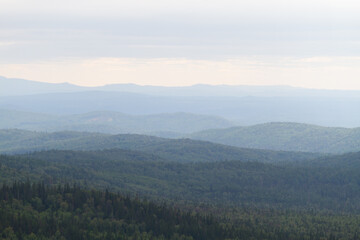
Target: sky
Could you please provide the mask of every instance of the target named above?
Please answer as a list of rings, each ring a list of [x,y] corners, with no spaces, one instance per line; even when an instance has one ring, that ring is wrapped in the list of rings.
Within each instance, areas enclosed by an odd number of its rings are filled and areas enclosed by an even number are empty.
[[[134,83],[143,85],[183,86],[197,84],[260,85],[286,85],[310,88],[337,89],[360,89],[360,2],[353,0],[295,0],[291,1],[265,0],[240,1],[230,0],[215,1],[211,0],[176,1],[170,0],[100,0],[51,0],[0,0],[0,76],[56,83],[65,82],[87,86],[97,86],[116,83]]]

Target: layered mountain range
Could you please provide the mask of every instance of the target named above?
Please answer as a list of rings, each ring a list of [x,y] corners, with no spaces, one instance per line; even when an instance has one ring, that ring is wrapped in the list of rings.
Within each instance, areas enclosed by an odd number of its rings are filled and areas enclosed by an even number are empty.
[[[198,85],[187,87],[171,87],[141,86],[124,84],[107,86],[93,88],[76,86],[68,84],[56,84],[42,83],[18,79],[0,78],[0,109],[60,115],[79,114],[97,111],[114,111],[129,115],[148,115],[179,112],[215,116],[229,119],[237,125],[251,125],[270,122],[298,122],[325,126],[358,127],[360,120],[360,95],[358,91],[313,90],[280,86],[222,86]]]

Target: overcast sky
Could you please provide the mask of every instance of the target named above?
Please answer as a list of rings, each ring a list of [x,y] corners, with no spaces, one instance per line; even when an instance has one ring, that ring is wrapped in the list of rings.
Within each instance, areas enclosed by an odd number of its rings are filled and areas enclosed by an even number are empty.
[[[287,85],[313,88],[360,89],[360,2],[353,0],[331,0],[273,1],[269,0],[235,1],[230,0],[214,1],[131,0],[60,0],[0,0],[0,75],[49,82],[69,82],[80,85],[96,86],[111,83],[135,83],[145,85],[165,85],[169,86],[190,85],[199,83],[245,85]]]

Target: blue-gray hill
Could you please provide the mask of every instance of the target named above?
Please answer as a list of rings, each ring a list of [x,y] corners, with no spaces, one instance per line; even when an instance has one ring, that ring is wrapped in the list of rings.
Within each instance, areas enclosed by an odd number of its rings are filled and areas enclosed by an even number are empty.
[[[232,147],[220,144],[196,140],[186,139],[168,139],[151,136],[131,134],[110,135],[93,133],[79,132],[64,132],[46,133],[17,130],[0,130],[0,153],[14,154],[48,150],[94,150],[117,149],[124,149],[144,152],[144,153],[156,155],[169,161],[184,162],[196,162],[235,161],[252,161],[265,162],[300,161],[313,158],[319,156],[319,154],[293,152],[261,150]]]
[[[104,111],[100,111],[71,115],[55,115],[0,109],[0,129],[13,129],[13,128],[37,131],[47,131],[51,132],[60,131],[75,131],[98,132],[111,134],[130,133],[170,136],[176,137],[186,133],[213,128],[224,128],[234,126],[233,122],[220,117],[187,113],[180,112],[145,115],[132,115],[116,112]]]
[[[359,91],[342,91],[305,89],[282,86],[230,86],[220,85],[216,86],[200,85],[185,87],[172,87],[142,86],[122,84],[100,87],[82,87],[66,84],[57,84],[30,82],[25,80],[0,78],[0,108],[4,109],[52,114],[78,114],[96,111],[112,111],[138,115],[184,112],[196,114],[212,115],[234,120],[240,125],[250,125],[269,122],[300,122],[325,126],[358,127],[360,120],[360,96]]]
[[[254,148],[274,150],[299,151],[308,152],[335,153],[340,153],[360,151],[360,128],[344,128],[324,127],[313,125],[294,123],[289,123],[280,122],[274,123],[261,124],[247,127],[233,127],[225,129],[217,129],[207,130],[192,134],[190,137],[194,139],[209,141],[239,147]]]

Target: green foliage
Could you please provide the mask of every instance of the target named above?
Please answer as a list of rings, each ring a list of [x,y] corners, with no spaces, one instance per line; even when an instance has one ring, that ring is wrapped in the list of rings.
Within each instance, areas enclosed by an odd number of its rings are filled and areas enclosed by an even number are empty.
[[[225,239],[233,236],[211,216],[194,215],[189,212],[182,212],[176,209],[142,200],[134,199],[118,194],[111,193],[107,191],[103,192],[93,190],[89,191],[81,189],[75,185],[70,187],[69,185],[48,187],[42,184],[19,183],[15,182],[12,186],[3,185],[0,189],[0,236],[4,239],[74,239],[78,240],[85,239],[176,239],[180,240],[203,239]]]
[[[281,211],[272,209],[240,208],[233,209],[225,208],[216,208],[202,205],[196,207],[188,205],[182,210],[177,207],[152,202],[109,192],[110,191],[86,190],[70,184],[49,186],[42,183],[35,184],[15,182],[14,184],[0,186],[0,239],[62,239],[90,240],[95,239],[144,239],[203,240],[238,239],[299,240],[306,239],[310,240],[325,239],[358,239],[359,215],[332,214],[310,211]]]
[[[49,184],[71,182],[76,182],[86,186],[138,194],[155,199],[159,198],[183,202],[200,202],[225,206],[253,206],[264,207],[268,206],[280,209],[325,209],[340,212],[360,212],[360,177],[358,173],[360,167],[334,166],[311,166],[310,162],[304,165],[296,164],[281,164],[277,165],[255,162],[228,161],[197,163],[181,163],[164,161],[154,155],[125,150],[108,150],[104,151],[81,152],[69,151],[52,151],[35,153],[16,157],[0,156],[0,180],[4,181],[23,180],[27,179],[44,181]],[[343,155],[344,159],[348,158],[359,159],[359,154],[355,155]]]

